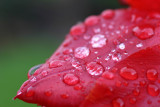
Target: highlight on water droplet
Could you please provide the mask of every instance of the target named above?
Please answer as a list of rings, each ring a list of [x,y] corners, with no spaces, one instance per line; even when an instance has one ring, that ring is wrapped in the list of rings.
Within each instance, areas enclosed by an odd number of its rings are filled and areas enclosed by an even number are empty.
[[[158,96],[159,94],[159,89],[156,85],[152,84],[149,84],[147,88],[148,92],[149,95],[154,96]]]
[[[124,99],[118,98],[114,99],[112,102],[112,106],[115,107],[125,107],[125,104],[123,100]]]
[[[122,68],[121,68],[120,72],[120,76],[127,80],[136,80],[138,78],[138,74],[137,73],[134,69],[125,67],[124,67]]]
[[[30,78],[36,71],[37,70],[42,66],[42,64],[38,64],[40,65],[37,65],[31,68],[28,72],[28,78]]]
[[[102,74],[104,71],[104,70],[103,66],[99,64],[96,62],[91,62],[87,64],[86,67],[87,72],[91,75],[97,76]]]
[[[75,49],[74,54],[76,58],[78,58],[82,59],[89,56],[90,52],[89,48],[85,47],[79,47]]]
[[[64,76],[63,80],[65,84],[72,86],[78,84],[79,82],[79,78],[74,74],[69,73],[69,74],[64,75]]]
[[[97,34],[93,36],[90,42],[93,48],[101,48],[106,45],[107,39],[104,35],[100,34]]]
[[[118,45],[118,47],[120,50],[124,50],[125,49],[125,45],[126,44],[122,43]]]
[[[147,69],[147,73],[146,76],[147,74],[147,79],[153,81],[157,80],[158,76],[158,74],[157,70],[153,69],[149,69],[148,71]]]

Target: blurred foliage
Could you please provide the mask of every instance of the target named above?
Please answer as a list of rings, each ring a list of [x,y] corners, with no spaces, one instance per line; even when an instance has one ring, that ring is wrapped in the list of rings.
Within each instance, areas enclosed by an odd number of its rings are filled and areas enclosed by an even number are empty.
[[[25,80],[27,80],[27,73],[30,68],[35,65],[42,63],[44,63],[47,58],[51,55],[62,41],[64,37],[68,32],[70,27],[78,21],[82,21],[88,16],[94,14],[100,14],[101,11],[105,9],[112,8],[110,9],[120,8],[121,6],[119,5],[117,0],[0,0],[0,14],[1,12],[0,21],[0,81],[1,87],[0,94],[1,92],[0,103],[0,107],[35,107],[35,105],[29,104],[19,100],[13,101],[12,99],[16,94],[17,91]]]

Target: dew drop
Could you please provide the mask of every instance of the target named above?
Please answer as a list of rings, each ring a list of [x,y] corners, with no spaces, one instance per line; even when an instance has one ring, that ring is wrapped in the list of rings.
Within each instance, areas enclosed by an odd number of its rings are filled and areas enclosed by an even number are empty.
[[[159,88],[155,85],[151,84],[149,84],[147,88],[148,92],[149,95],[154,96],[158,96],[159,92]]]
[[[112,106],[115,107],[125,107],[124,101],[120,98],[116,98],[118,99],[114,99],[112,102]]]
[[[91,43],[92,47],[95,48],[101,48],[106,45],[107,40],[104,35],[100,34],[97,34],[93,36],[90,43]]]
[[[72,86],[78,84],[79,80],[79,79],[76,75],[72,74],[68,74],[64,75],[64,76],[63,80],[65,84]]]
[[[111,79],[110,80],[114,79],[114,77],[115,77],[113,73],[108,71],[106,71],[102,74],[102,78],[103,77],[107,79]]]
[[[49,68],[55,68],[60,67],[66,62],[59,60],[54,60],[49,63]]]
[[[126,49],[125,48],[125,44],[123,43],[122,43],[118,45],[118,48],[122,50]]]
[[[66,99],[68,99],[69,95],[65,94],[61,94],[61,98]]]
[[[75,49],[74,54],[76,58],[78,58],[82,59],[89,56],[90,52],[90,50],[86,47],[79,47]]]
[[[140,48],[144,46],[142,45],[144,44],[140,43],[135,46],[138,48]]]
[[[108,97],[109,96],[113,95],[113,88],[111,87],[107,87],[105,93]]]
[[[71,48],[67,49],[66,48],[63,52],[63,54],[67,55],[72,53],[73,51],[73,49]]]
[[[154,81],[157,80],[158,76],[158,74],[157,70],[153,69],[149,69],[148,71],[147,69],[147,76],[148,80]]]
[[[101,14],[104,19],[110,19],[114,17],[115,13],[113,10],[106,10],[101,13],[103,14]]]
[[[43,77],[47,76],[48,74],[48,72],[46,71],[42,71],[41,74]]]
[[[45,91],[44,94],[49,97],[50,96],[52,95],[52,91],[53,90],[49,89]]]
[[[72,66],[78,70],[81,71],[82,69],[82,68],[79,62],[73,61],[72,62]]]
[[[103,66],[95,62],[91,62],[86,65],[86,69],[90,75],[94,75],[95,76],[100,75],[104,72],[104,68],[102,67]]]
[[[32,77],[30,81],[33,82],[37,81],[36,77],[33,77],[33,79]]]
[[[138,74],[137,73],[134,69],[125,67],[123,67],[120,71],[120,76],[127,80],[136,80],[138,78]]]
[[[29,87],[27,90],[26,97],[32,97],[35,93],[35,92],[32,87]]]
[[[119,53],[113,53],[115,54],[111,54],[112,60],[116,62],[120,61],[122,58],[121,54]]]
[[[122,84],[122,82],[120,81],[116,81],[115,85],[118,87],[120,87]]]
[[[75,25],[71,28],[70,33],[70,34],[74,36],[81,35],[86,32],[84,31],[86,30],[85,27],[85,25],[81,23],[76,25]]]
[[[138,82],[140,83],[140,86],[145,86],[147,84],[145,83],[147,82],[143,81]]]
[[[28,78],[30,78],[35,72],[36,74],[36,71],[40,68],[42,64],[38,64],[40,65],[37,65],[31,68],[28,72]]]
[[[137,100],[135,99],[137,98],[130,98],[129,100],[131,104],[135,104]]]
[[[86,18],[84,23],[86,24],[84,25],[91,26],[98,24],[100,20],[98,16],[88,16],[90,17]]]
[[[78,84],[74,86],[74,89],[77,90],[81,90],[82,89],[82,85]]]
[[[134,27],[133,30],[134,35],[138,37],[138,38],[143,40],[151,38],[154,34],[154,32],[153,28],[149,27],[147,27],[142,29],[137,26],[138,27]]]
[[[136,97],[137,96],[140,94],[140,90],[137,88],[136,87],[133,91],[133,93]]]

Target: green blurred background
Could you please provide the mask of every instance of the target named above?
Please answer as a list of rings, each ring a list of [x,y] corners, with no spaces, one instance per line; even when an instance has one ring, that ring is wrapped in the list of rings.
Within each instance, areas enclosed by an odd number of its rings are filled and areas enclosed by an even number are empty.
[[[113,9],[121,7],[117,0],[1,0],[0,3],[0,62],[0,82],[1,86],[0,93],[0,107],[36,107],[36,105],[26,103],[17,99],[17,100],[13,101],[12,99],[16,94],[17,90],[19,89],[21,85],[27,78],[27,73],[30,68],[35,65],[39,64],[44,63],[46,59],[50,57],[51,55],[63,40],[65,36],[69,31],[70,27],[75,24],[79,21],[83,21],[87,16],[94,14],[100,14],[101,11],[105,9]]]

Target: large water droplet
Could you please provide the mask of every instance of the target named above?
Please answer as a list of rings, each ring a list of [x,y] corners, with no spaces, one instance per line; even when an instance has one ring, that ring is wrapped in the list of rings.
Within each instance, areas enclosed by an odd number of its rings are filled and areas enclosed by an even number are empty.
[[[78,47],[77,49],[76,47],[74,54],[76,58],[78,58],[82,59],[89,56],[90,52],[90,50],[86,47]]]
[[[81,23],[76,25],[75,25],[71,28],[70,33],[70,34],[74,36],[81,35],[85,32],[86,28],[85,30],[85,25]]]
[[[54,60],[49,63],[49,68],[56,68],[61,66],[66,62],[59,60]]]
[[[120,98],[116,98],[118,99],[114,99],[112,102],[112,106],[115,107],[125,107],[124,101]]]
[[[104,72],[104,68],[102,67],[103,66],[95,62],[91,62],[86,65],[86,69],[90,75],[94,75],[95,76],[100,75]]]
[[[28,73],[28,78],[30,78],[36,71],[37,70],[41,67],[42,64],[38,64],[40,65],[37,65],[31,68]]]
[[[159,88],[155,85],[151,84],[149,84],[147,88],[149,95],[154,96],[158,96],[159,92]]]
[[[137,26],[138,27],[134,27],[133,30],[134,35],[138,37],[140,39],[144,40],[150,38],[154,35],[154,31],[153,28],[149,27],[142,28],[142,29]]]
[[[76,75],[72,74],[68,74],[64,75],[64,76],[63,80],[65,84],[66,83],[68,85],[72,85],[70,86],[78,84],[79,80],[79,79]]]
[[[106,10],[101,13],[103,14],[101,14],[104,19],[110,19],[114,17],[115,13],[113,10]]]
[[[88,16],[90,17],[86,18],[84,23],[86,24],[84,25],[91,26],[98,24],[100,20],[98,16]]]
[[[147,69],[147,76],[148,80],[152,80],[153,81],[157,80],[158,76],[158,74],[157,70],[153,69],[149,69],[148,71]]]
[[[125,67],[123,67],[120,71],[120,76],[127,80],[136,80],[138,78],[138,74],[137,73],[134,69]]]
[[[106,45],[107,40],[104,35],[100,34],[97,34],[93,36],[90,43],[91,43],[92,47],[95,48],[101,48]]]

